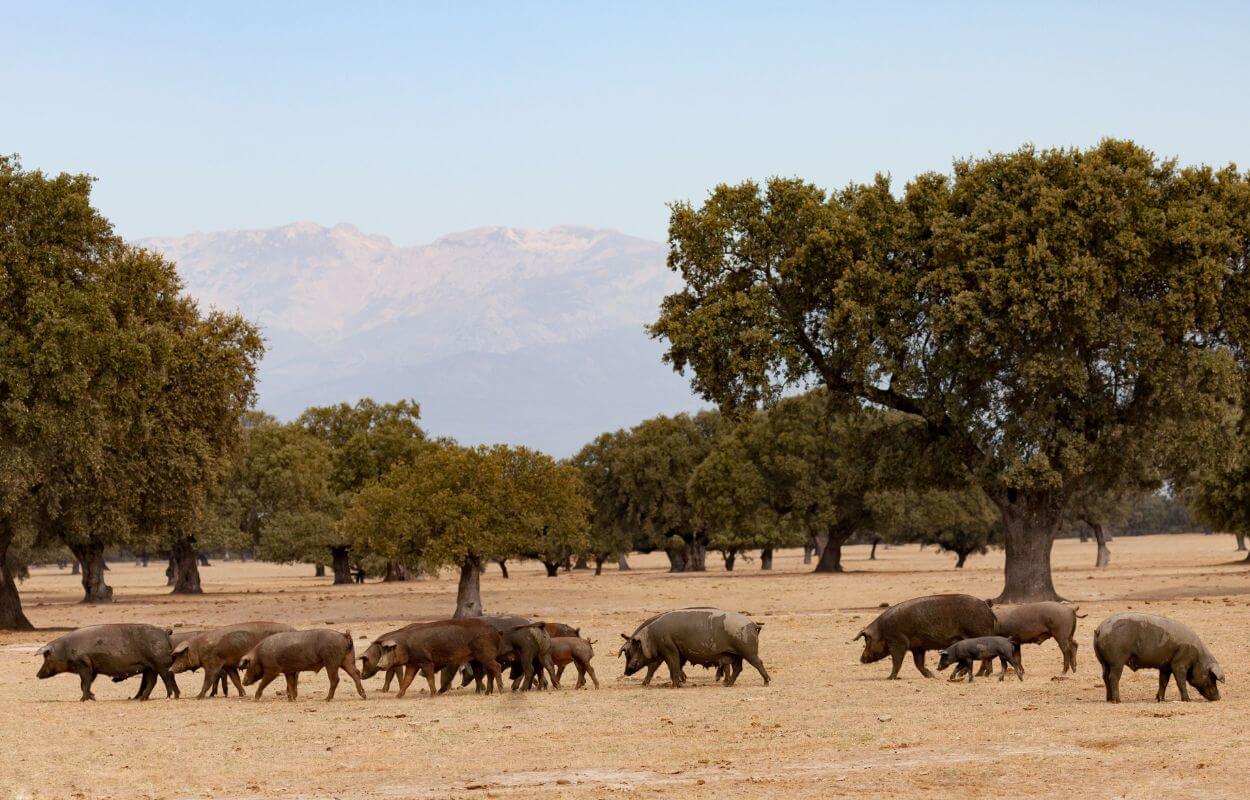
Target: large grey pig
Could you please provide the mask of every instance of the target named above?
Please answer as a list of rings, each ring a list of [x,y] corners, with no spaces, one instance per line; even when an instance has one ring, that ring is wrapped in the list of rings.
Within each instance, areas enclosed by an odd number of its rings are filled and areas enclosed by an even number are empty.
[[[170,632],[152,625],[125,623],[116,623],[84,627],[56,639],[40,648],[36,653],[44,658],[37,675],[40,680],[66,672],[73,672],[81,677],[82,701],[95,700],[91,685],[97,675],[122,676],[142,674],[140,688],[134,699],[148,700],[159,675],[170,694],[177,698],[179,691],[170,669],[172,662]]]
[[[617,657],[623,657],[628,649],[631,639],[635,636],[644,628],[668,612],[661,612],[641,622],[630,636],[622,635],[623,643],[618,650]],[[647,671],[642,681],[643,686],[649,686],[654,674],[663,663],[663,659],[657,656],[646,667]],[[716,668],[716,680],[720,681],[728,673],[727,664],[719,661],[715,663],[705,664],[700,666]],[[685,684],[687,678],[684,671],[685,659],[681,659],[678,666],[681,670],[680,681]],[[701,610],[716,611],[714,607],[701,606],[697,607],[686,607],[680,610]]]
[[[373,674],[383,669],[404,668],[397,697],[403,698],[418,671],[428,679],[430,697],[445,692],[456,669],[465,664],[473,664],[479,680],[483,672],[487,678],[487,695],[495,685],[502,691],[501,669],[497,659],[502,645],[502,638],[494,627],[476,618],[464,618],[412,624],[396,632],[379,638],[368,649],[362,659],[366,674]],[[435,692],[435,674],[444,671],[442,687]]]
[[[1075,672],[1078,644],[1075,639],[1077,619],[1087,616],[1077,614],[1078,608],[1051,601],[1044,601],[994,609],[996,620],[995,634],[1011,639],[1017,646],[1016,657],[1019,661],[1019,644],[1040,644],[1053,637],[1061,651],[1063,658],[1062,673]],[[992,674],[992,660],[986,660],[982,665],[979,675]]]
[[[1163,702],[1169,678],[1175,679],[1182,701],[1189,701],[1187,683],[1197,689],[1206,700],[1215,701],[1220,697],[1218,683],[1226,682],[1223,670],[1197,634],[1186,625],[1164,617],[1134,612],[1113,614],[1100,624],[1094,634],[1094,651],[1102,667],[1107,702],[1120,703],[1119,682],[1125,665],[1134,671],[1144,668],[1160,670],[1156,700]]]
[[[889,607],[854,637],[865,641],[860,663],[873,663],[888,656],[892,658],[892,668],[889,679],[897,679],[906,654],[910,651],[917,669],[926,677],[933,678],[933,673],[925,667],[925,653],[930,650],[941,650],[962,639],[993,635],[996,622],[995,615],[988,602],[965,594],[943,594],[913,598]]]
[[[262,640],[276,633],[293,631],[294,627],[282,623],[267,621],[259,621],[234,624],[203,632],[174,645],[172,671],[176,673],[203,668],[205,677],[197,699],[203,699],[211,688],[215,689],[219,676],[230,675],[241,697],[244,693],[237,671],[239,660]]]
[[[200,634],[205,631],[196,630],[172,633],[170,637],[171,645],[174,649],[182,642]],[[223,674],[219,676],[218,684],[214,684],[211,694],[215,697],[218,692],[218,685],[224,696],[228,696],[227,675]],[[125,681],[131,678],[143,674],[140,672],[134,672],[129,674],[113,676],[112,681],[116,683]],[[167,688],[167,698],[177,696]],[[132,699],[138,699],[137,693]],[[175,683],[175,692],[178,689]]]
[[[254,699],[260,701],[264,688],[280,674],[285,677],[288,701],[296,701],[298,693],[298,674],[303,671],[315,672],[326,669],[330,685],[326,700],[332,700],[339,681],[338,670],[342,669],[351,677],[361,698],[366,697],[359,673],[354,663],[354,647],[350,632],[320,629],[277,633],[263,639],[239,660],[239,668],[245,671],[243,685],[250,685],[259,682]]]
[[[633,675],[639,670],[661,661],[668,666],[671,686],[678,687],[685,681],[681,665],[683,660],[695,664],[732,667],[732,671],[726,675],[725,686],[732,686],[740,673],[742,661],[746,660],[760,673],[766,686],[771,680],[758,654],[758,636],[763,623],[757,623],[740,613],[708,608],[672,610],[649,620],[630,636],[625,636],[624,654],[626,658],[625,675]]]

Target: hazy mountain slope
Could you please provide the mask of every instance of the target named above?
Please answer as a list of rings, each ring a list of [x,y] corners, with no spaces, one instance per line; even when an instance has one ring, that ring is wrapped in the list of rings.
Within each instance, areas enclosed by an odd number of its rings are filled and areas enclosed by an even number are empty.
[[[191,293],[210,306],[239,310],[262,325],[270,347],[261,369],[260,406],[286,419],[308,406],[369,395],[383,400],[411,396],[421,403],[428,429],[469,442],[512,441],[566,455],[601,431],[635,423],[646,416],[697,407],[685,381],[659,362],[661,346],[647,339],[641,325],[654,317],[660,298],[678,284],[664,266],[664,245],[610,231],[568,226],[539,231],[487,227],[446,236],[428,245],[404,248],[345,224],[329,228],[308,222],[271,229],[206,233],[141,241],[175,259]]]

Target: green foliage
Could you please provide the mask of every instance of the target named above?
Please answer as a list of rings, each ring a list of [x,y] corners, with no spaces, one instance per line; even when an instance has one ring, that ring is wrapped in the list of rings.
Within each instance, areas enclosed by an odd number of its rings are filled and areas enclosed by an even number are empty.
[[[693,369],[692,383],[703,396],[731,409],[776,401],[793,387],[819,380],[838,401],[869,403],[915,417],[931,444],[927,457],[954,481],[978,484],[1004,514],[1008,561],[1006,597],[1053,595],[1048,565],[1049,544],[1072,494],[1146,482],[1210,452],[1187,444],[1208,440],[1237,402],[1244,376],[1237,359],[1250,326],[1246,268],[1250,237],[1250,182],[1233,168],[1181,168],[1129,142],[1108,140],[1089,150],[1022,150],[956,162],[952,175],[922,174],[895,197],[886,178],[829,193],[793,178],[716,187],[702,207],[677,202],[671,216],[669,265],[687,282],[683,290],[666,298],[651,333],[668,341],[667,359],[677,370]]]
[[[873,494],[868,501],[874,511],[875,531],[888,542],[917,542],[934,545],[958,556],[957,566],[962,567],[967,556],[974,553],[986,554],[989,546],[998,543],[1001,519],[997,509],[979,488],[960,490],[902,490],[884,491]]]

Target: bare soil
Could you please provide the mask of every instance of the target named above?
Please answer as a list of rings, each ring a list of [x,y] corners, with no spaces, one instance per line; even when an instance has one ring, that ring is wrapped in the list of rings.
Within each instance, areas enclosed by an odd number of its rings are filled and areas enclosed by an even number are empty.
[[[237,699],[127,701],[138,684],[96,680],[97,703],[80,703],[76,676],[37,681],[34,649],[62,629],[106,621],[139,621],[194,628],[259,618],[351,630],[362,651],[369,638],[410,621],[446,616],[454,607],[455,575],[398,584],[333,587],[308,567],[219,561],[202,570],[206,595],[168,596],[161,563],[144,568],[114,563],[107,576],[119,602],[104,606],[81,606],[78,578],[55,568],[38,568],[21,588],[27,614],[42,631],[0,635],[0,798],[331,798],[934,797],[1229,798],[1250,796],[1250,565],[1240,562],[1230,535],[1117,538],[1110,569],[1094,570],[1095,545],[1062,540],[1055,548],[1056,585],[1089,618],[1079,621],[1079,673],[1060,678],[1061,656],[1053,642],[1024,648],[1026,681],[956,683],[922,678],[908,661],[899,681],[887,681],[888,662],[861,666],[852,636],[887,603],[934,592],[963,591],[989,598],[1000,589],[1002,554],[974,558],[957,572],[953,557],[914,547],[878,548],[878,560],[868,561],[868,547],[848,547],[842,575],[809,575],[798,551],[779,553],[771,575],[750,561],[725,574],[712,554],[706,575],[669,575],[663,555],[633,556],[631,572],[576,572],[548,580],[539,564],[512,564],[508,581],[492,566],[482,586],[488,612],[509,612],[573,624],[597,641],[595,663],[603,689],[574,691],[571,667],[561,691],[484,697],[463,689],[432,699],[418,692],[403,700],[381,693],[381,676],[365,683],[370,697],[362,702],[345,682],[333,703],[324,703],[325,674],[303,676],[299,702],[287,703],[278,680],[262,702]],[[620,674],[618,636],[655,611],[691,604],[741,610],[764,622],[761,652],[774,680],[768,688],[748,666],[733,689],[714,684],[712,673],[692,667],[686,688],[668,689],[663,668],[650,688]],[[1197,628],[1228,672],[1223,701],[1181,703],[1171,685],[1168,703],[1154,703],[1156,672],[1125,673],[1123,705],[1106,705],[1090,636],[1099,619],[1126,608],[1173,616]],[[185,698],[199,690],[199,673],[179,676]]]

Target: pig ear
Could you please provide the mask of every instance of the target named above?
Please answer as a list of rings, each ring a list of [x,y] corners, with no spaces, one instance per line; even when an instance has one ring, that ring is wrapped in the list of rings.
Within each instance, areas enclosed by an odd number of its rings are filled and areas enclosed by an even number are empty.
[[[51,653],[51,649],[49,645],[44,645],[46,646],[41,647],[36,651],[35,655],[47,657]]]
[[[189,642],[180,642],[172,651],[172,655],[176,656],[181,653],[186,652],[189,648]]]
[[[866,629],[860,631],[849,643],[853,643],[862,637],[866,642],[867,640]]]
[[[626,641],[627,643],[630,639],[631,638],[629,636],[623,633],[620,634],[620,635],[622,639]]]
[[[386,641],[381,644],[382,650],[387,651],[392,651],[396,649],[397,643],[393,641]]]

